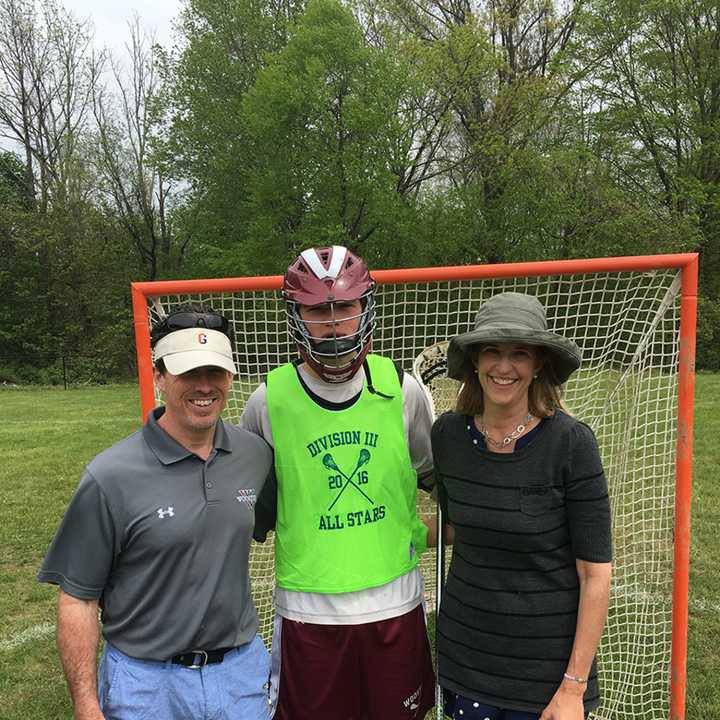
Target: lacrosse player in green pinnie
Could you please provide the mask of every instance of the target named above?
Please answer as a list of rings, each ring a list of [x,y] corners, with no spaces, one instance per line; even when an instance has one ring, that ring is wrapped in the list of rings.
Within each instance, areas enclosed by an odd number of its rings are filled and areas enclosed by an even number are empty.
[[[277,720],[399,720],[424,717],[433,704],[435,684],[423,610],[423,583],[417,560],[434,535],[416,514],[416,489],[430,484],[432,469],[430,434],[432,419],[430,407],[418,382],[387,358],[369,353],[375,317],[374,282],[363,260],[342,246],[305,250],[289,267],[282,283],[290,332],[301,358],[272,371],[248,401],[240,424],[274,446],[277,485],[268,483],[256,507],[255,539],[264,541],[269,530],[275,528],[276,588],[276,622],[273,642],[270,696]]]

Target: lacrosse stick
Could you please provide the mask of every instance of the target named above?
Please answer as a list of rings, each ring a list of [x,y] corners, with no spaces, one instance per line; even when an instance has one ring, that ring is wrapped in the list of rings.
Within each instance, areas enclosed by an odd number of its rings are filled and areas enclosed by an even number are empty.
[[[433,416],[451,409],[454,405],[459,387],[457,382],[447,377],[447,355],[448,341],[442,341],[428,347],[417,356],[413,364],[413,374],[423,389],[430,404]],[[436,588],[435,646],[437,659],[439,609],[444,586],[445,564],[444,522],[439,502],[437,508]],[[444,716],[442,690],[438,682],[435,689],[435,720],[443,720]]]
[[[339,473],[346,481],[342,488],[331,505],[328,509],[328,513],[339,499],[348,485],[351,484],[374,506],[374,502],[352,479],[360,468],[369,462],[371,457],[370,453],[367,449],[363,448],[360,452],[355,468],[348,477],[336,464],[330,453],[324,455],[322,461],[325,467]]]

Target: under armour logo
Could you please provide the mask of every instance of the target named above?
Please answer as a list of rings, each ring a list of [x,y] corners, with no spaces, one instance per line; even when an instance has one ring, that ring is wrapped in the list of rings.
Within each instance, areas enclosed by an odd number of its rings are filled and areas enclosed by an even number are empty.
[[[168,517],[174,517],[175,513],[174,512],[174,506],[170,506],[166,509],[158,508],[157,511],[158,516],[160,519],[164,519]]]

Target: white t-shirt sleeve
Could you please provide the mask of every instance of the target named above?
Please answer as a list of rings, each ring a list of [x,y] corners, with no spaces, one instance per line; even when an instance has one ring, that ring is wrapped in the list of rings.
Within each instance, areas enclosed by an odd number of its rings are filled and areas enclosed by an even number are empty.
[[[422,388],[416,379],[408,373],[404,373],[402,382],[404,421],[412,465],[418,475],[418,478],[423,486],[429,488],[434,484],[433,475],[433,464],[431,444],[431,430],[433,422],[432,412],[427,398]]]
[[[267,401],[267,388],[265,383],[261,383],[252,394],[248,400],[245,406],[239,423],[242,428],[262,437],[274,449],[274,445],[269,417]]]

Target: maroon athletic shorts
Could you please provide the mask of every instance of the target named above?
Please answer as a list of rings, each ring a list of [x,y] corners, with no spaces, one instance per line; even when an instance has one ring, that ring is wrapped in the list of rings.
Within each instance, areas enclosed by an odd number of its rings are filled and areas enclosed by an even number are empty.
[[[435,680],[423,609],[421,604],[413,610],[396,618],[356,625],[322,625],[298,622],[278,617],[273,642],[273,666],[271,696],[277,695],[274,720],[423,720],[427,712],[434,704]]]

